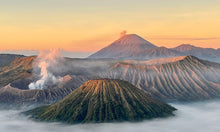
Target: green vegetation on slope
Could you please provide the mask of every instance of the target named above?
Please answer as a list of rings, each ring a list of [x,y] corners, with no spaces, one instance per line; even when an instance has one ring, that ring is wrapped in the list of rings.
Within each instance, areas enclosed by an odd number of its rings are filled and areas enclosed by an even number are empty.
[[[171,106],[158,101],[151,98],[148,94],[129,83],[125,81],[118,80],[102,79],[88,81],[74,91],[62,100],[52,105],[40,107],[26,112],[26,114],[31,115],[33,118],[44,121],[60,121],[70,123],[77,123],[100,122],[104,122],[127,121],[139,121],[145,119],[149,119],[159,117],[165,117],[173,114],[171,113],[176,109]]]

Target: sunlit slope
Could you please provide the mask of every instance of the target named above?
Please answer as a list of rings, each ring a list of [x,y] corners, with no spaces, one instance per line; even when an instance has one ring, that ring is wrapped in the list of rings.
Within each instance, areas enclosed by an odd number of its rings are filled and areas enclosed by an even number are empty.
[[[10,83],[18,81],[22,79],[30,77],[32,75],[31,72],[32,68],[32,64],[34,60],[35,57],[22,57],[20,58],[15,58],[11,63],[6,65],[2,67],[0,67],[0,87],[3,86],[4,86]]]
[[[62,100],[52,105],[38,108],[26,112],[26,114],[31,114],[35,118],[39,120],[48,121],[60,121],[70,123],[76,123],[99,122],[104,122],[127,121],[139,121],[144,119],[148,119],[158,117],[163,117],[171,115],[175,108],[169,105],[163,103],[152,98],[148,94],[125,81],[120,80],[100,79],[88,81],[74,91]]]

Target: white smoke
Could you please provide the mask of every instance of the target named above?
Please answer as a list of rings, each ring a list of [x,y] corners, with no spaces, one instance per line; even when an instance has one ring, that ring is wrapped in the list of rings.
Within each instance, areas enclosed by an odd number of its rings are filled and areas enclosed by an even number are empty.
[[[57,65],[58,61],[62,59],[63,58],[61,54],[60,50],[56,49],[51,49],[53,50],[41,51],[40,52],[36,60],[37,67],[40,68],[41,72],[40,73],[40,79],[35,82],[30,83],[29,85],[29,89],[44,89],[47,82],[49,82],[53,84],[60,80],[59,79],[59,78],[54,76],[48,69],[49,67],[53,67]]]

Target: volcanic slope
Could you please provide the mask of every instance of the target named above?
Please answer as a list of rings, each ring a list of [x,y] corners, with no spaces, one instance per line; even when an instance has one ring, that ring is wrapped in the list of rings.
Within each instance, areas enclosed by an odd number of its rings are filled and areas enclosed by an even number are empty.
[[[37,89],[30,90],[28,89],[19,89],[16,87],[11,86],[11,84],[8,84],[7,86],[0,88],[0,104],[6,104],[14,106],[32,105],[35,104],[50,104],[58,101],[62,99],[69,94],[75,89],[85,82],[86,81],[87,81],[95,77],[83,76],[73,76],[67,75],[62,78],[62,80],[53,85],[49,86],[46,88],[41,90]]]
[[[25,56],[21,55],[13,54],[0,54],[0,66],[2,66],[6,65],[12,61],[16,58],[20,58]]]
[[[12,83],[23,79],[26,78],[30,77],[32,75],[31,70],[32,72],[32,64],[34,60],[35,57],[21,57],[19,58],[15,58],[11,63],[6,65],[2,67],[0,67],[0,87],[8,85],[10,83]]]
[[[150,93],[155,97],[161,100],[172,101],[178,100],[179,101],[190,101],[208,99],[220,97],[220,64],[207,61],[201,60],[193,56],[186,56],[184,57],[173,58],[174,61],[170,58],[166,60],[162,61],[163,63],[158,62],[159,59],[148,61],[142,62],[134,61],[130,61],[120,62],[114,65],[109,71],[109,72],[105,77],[116,79],[121,79],[125,80],[142,89]]]
[[[135,34],[128,34],[113,42],[113,43],[97,52],[88,57],[91,58],[130,58],[134,56],[136,54],[143,50],[152,49],[157,48],[158,47],[154,45],[146,40]]]
[[[125,81],[119,80],[101,79],[97,79],[88,81],[75,90],[70,94],[62,100],[52,105],[36,108],[25,113],[29,115],[38,120],[45,121],[58,121],[70,123],[82,123],[107,122],[130,121],[140,121],[144,119],[149,119],[159,117],[165,117],[173,114],[176,109],[169,105],[156,100],[152,98],[148,94],[129,83]]]

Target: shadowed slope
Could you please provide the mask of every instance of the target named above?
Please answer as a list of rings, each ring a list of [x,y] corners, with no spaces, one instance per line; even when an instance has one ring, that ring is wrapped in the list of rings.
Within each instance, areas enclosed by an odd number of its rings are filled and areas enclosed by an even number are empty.
[[[118,80],[102,79],[92,80],[88,81],[74,91],[62,100],[52,105],[48,106],[40,107],[26,112],[26,114],[31,114],[35,118],[39,120],[48,121],[59,121],[71,123],[102,122],[127,121],[140,121],[140,120],[167,116],[172,115],[172,112],[176,109],[168,105],[151,98],[148,94],[125,81]]]
[[[21,55],[13,54],[0,54],[0,66],[2,66],[6,65],[12,61],[16,58],[20,58],[25,56]]]

